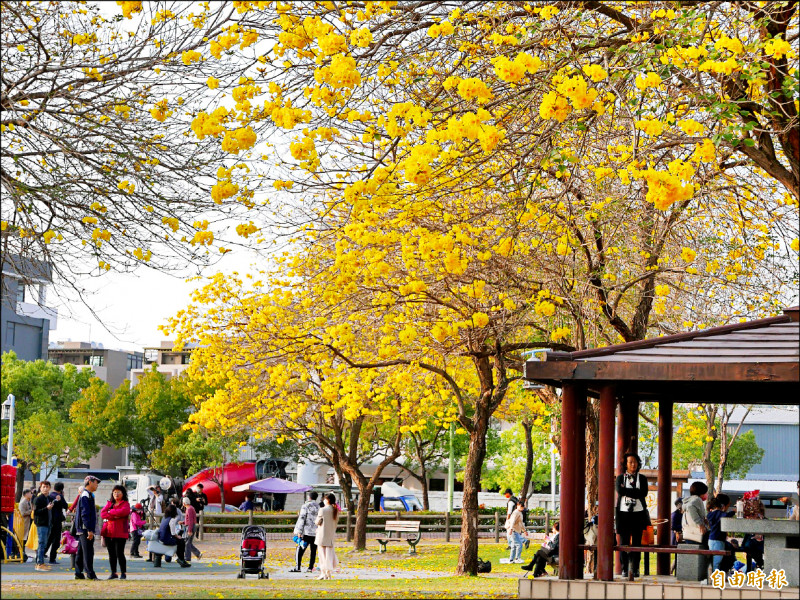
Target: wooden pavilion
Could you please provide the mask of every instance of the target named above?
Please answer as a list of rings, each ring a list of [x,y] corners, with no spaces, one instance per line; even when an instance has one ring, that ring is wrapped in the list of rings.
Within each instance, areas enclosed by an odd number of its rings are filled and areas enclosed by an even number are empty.
[[[597,580],[613,581],[615,477],[622,469],[621,458],[625,452],[638,452],[638,402],[658,403],[658,445],[657,517],[666,521],[658,527],[656,544],[669,547],[672,476],[673,403],[778,404],[796,404],[800,393],[800,320],[797,306],[780,316],[577,352],[549,352],[543,361],[531,360],[526,363],[525,379],[562,388],[561,505],[559,579],[583,579],[583,553],[580,549],[584,517],[586,404],[588,395],[599,400]],[[670,554],[659,554],[657,575],[668,575],[670,571]],[[615,421],[618,459],[615,470]]]

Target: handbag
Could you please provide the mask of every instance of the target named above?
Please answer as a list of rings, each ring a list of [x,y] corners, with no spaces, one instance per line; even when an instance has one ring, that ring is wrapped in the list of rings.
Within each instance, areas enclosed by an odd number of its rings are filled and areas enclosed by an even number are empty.
[[[38,547],[38,528],[35,526],[31,526],[30,532],[25,547],[31,550],[36,550]]]
[[[108,520],[103,520],[100,535],[104,538],[109,536],[109,533]]]
[[[492,563],[489,561],[485,561],[478,558],[477,567],[477,573],[490,573],[492,569]]]

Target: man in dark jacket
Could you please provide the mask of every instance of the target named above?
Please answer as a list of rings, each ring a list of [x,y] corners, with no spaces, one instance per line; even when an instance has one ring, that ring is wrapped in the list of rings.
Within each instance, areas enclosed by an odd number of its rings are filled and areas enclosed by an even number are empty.
[[[200,509],[197,510],[198,513],[203,511],[205,507],[209,504],[208,496],[203,491],[204,487],[203,484],[197,484],[197,492],[196,496],[199,506],[200,504]]]
[[[50,567],[45,564],[45,554],[48,542],[50,529],[51,513],[53,506],[49,496],[51,487],[50,481],[42,481],[40,484],[39,494],[33,499],[33,523],[37,530],[39,541],[36,556],[36,563],[35,570],[40,571],[49,571]]]
[[[76,561],[75,579],[84,579],[97,580],[93,565],[94,553],[94,540],[97,523],[97,510],[94,495],[100,480],[93,476],[87,476],[84,481],[84,489],[79,498],[75,513],[77,538],[79,542],[79,546]]]
[[[59,564],[56,559],[60,543],[63,526],[65,519],[64,510],[68,509],[69,505],[64,498],[63,494],[64,484],[61,482],[56,482],[50,495],[50,499],[53,504],[51,511],[51,519],[50,532],[48,542],[48,546],[45,551],[45,555],[50,554],[49,564]]]

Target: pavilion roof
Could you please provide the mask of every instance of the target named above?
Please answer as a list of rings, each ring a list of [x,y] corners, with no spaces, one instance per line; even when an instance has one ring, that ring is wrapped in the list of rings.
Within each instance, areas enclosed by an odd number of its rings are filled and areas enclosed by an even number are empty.
[[[621,395],[646,401],[654,401],[667,397],[678,402],[698,402],[719,401],[731,403],[795,404],[800,387],[800,320],[797,306],[786,310],[780,316],[581,351],[546,353],[543,361],[529,360],[526,364],[526,379],[559,386],[568,381],[585,383],[590,395],[597,395],[600,387],[612,383],[617,386]]]

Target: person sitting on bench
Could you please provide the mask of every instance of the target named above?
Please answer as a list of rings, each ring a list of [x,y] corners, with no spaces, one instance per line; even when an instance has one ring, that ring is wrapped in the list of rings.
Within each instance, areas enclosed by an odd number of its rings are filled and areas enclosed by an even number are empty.
[[[545,565],[559,555],[559,522],[553,524],[551,536],[545,543],[536,553],[530,563],[520,568],[528,571],[533,570],[533,576],[538,577],[546,575]]]

